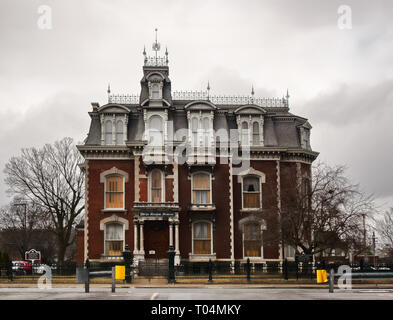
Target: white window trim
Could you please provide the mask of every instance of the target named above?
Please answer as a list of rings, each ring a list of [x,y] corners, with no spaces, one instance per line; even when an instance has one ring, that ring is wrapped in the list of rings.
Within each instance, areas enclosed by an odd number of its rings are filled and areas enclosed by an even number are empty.
[[[213,224],[211,221],[207,220],[199,220],[192,223],[192,254],[195,255],[202,255],[200,256],[209,255],[213,255]],[[210,232],[211,250],[209,254],[196,254],[194,251],[194,240],[198,240],[194,238],[194,224],[203,223],[201,222],[210,224]]]
[[[198,205],[195,203],[193,203],[193,191],[194,175],[199,174],[204,174],[209,176],[210,188],[210,202],[208,203],[206,203],[206,205],[210,205],[213,204],[212,186],[212,177],[211,173],[204,171],[198,171],[193,173],[192,172],[191,179],[191,196],[190,203],[194,205]]]
[[[152,202],[152,194],[151,189],[152,181],[152,173],[157,170],[158,171],[160,171],[161,175],[161,201],[159,202],[164,203],[165,201],[165,176],[164,171],[156,168],[152,170],[151,170],[148,175],[148,202]]]
[[[108,253],[106,251],[106,240],[107,242],[106,235],[106,228],[108,224],[118,224],[122,226],[123,244],[123,251],[125,247],[125,227],[124,223],[111,221],[109,221],[104,224],[104,255],[107,256],[108,256]],[[109,239],[108,241],[110,241]]]
[[[260,178],[262,177],[255,174],[248,174],[244,176],[242,176],[241,183],[241,196],[242,210],[254,211],[263,209],[262,208],[262,196],[263,198],[262,188],[263,180]],[[245,208],[244,205],[244,200],[243,193],[244,195],[243,186],[243,182],[246,177],[254,177],[258,178],[259,182],[260,192],[259,190],[260,195],[260,199],[259,207],[257,208]]]
[[[115,114],[102,114],[101,117],[101,145],[123,145],[126,144],[128,133],[127,129],[128,123],[128,115],[126,114],[117,115]],[[117,142],[117,122],[122,120],[123,124],[123,138],[121,143],[119,144]],[[111,143],[107,144],[106,141],[106,125],[107,121],[108,121],[112,122],[111,141]]]
[[[118,174],[109,174],[105,176],[104,183],[104,207],[105,211],[111,211],[124,210],[125,208],[125,179],[124,175]],[[106,203],[106,194],[107,178],[113,177],[114,176],[120,177],[122,178],[123,186],[123,204],[122,208],[107,208]]]
[[[244,233],[245,235],[244,229],[247,224],[248,223],[246,223],[242,225],[242,243],[243,255],[243,259],[257,260],[260,260],[264,258],[263,243],[263,230],[264,232],[263,225],[261,224],[259,224],[261,235],[261,256],[254,257],[250,257],[245,255],[245,250]],[[250,223],[252,223],[251,221]]]

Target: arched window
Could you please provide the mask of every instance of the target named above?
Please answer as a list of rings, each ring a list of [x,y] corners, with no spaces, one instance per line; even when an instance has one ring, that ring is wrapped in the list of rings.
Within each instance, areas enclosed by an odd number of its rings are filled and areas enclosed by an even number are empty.
[[[210,174],[206,173],[197,173],[192,176],[192,203],[195,204],[210,204],[211,202],[211,197],[210,192],[211,194],[210,185]]]
[[[122,120],[118,120],[116,124],[116,144],[122,144],[124,143],[123,138],[123,122]]]
[[[110,256],[121,256],[124,249],[124,225],[120,223],[114,223],[110,222],[112,223],[106,223],[105,226],[105,255]]]
[[[198,146],[198,120],[195,116],[194,118],[193,116],[191,124],[192,128],[191,127],[192,133],[192,145],[194,146]]]
[[[196,254],[211,254],[212,252],[212,232],[211,223],[209,222],[195,222],[193,225],[193,253]]]
[[[254,122],[253,125],[253,145],[259,145],[260,141],[259,123],[258,122]]]
[[[150,186],[151,202],[158,203],[163,202],[162,183],[162,173],[160,170],[156,169],[151,172],[150,179]]]
[[[205,117],[204,119],[203,117],[203,135],[204,147],[208,147],[209,145],[209,141],[210,141],[209,137],[210,129],[210,122],[209,118]]]
[[[105,123],[105,144],[108,145],[112,144],[112,122],[111,120],[107,120]]]
[[[124,177],[116,175],[112,175],[114,176],[110,176],[106,177],[105,190],[106,197],[105,198],[105,208],[122,209],[124,209]]]
[[[261,257],[262,237],[261,225],[258,223],[248,223],[243,225],[243,237],[244,253],[244,257]]]
[[[159,115],[155,115],[149,118],[149,139],[150,137],[149,144],[152,146],[163,146],[163,124],[162,119]]]
[[[260,208],[260,198],[261,200],[260,193],[261,193],[260,178],[255,176],[247,176],[243,178],[243,208]]]
[[[242,137],[241,143],[242,141],[242,145],[249,145],[249,133],[248,122],[244,121],[243,123],[242,121],[242,127],[241,131]]]
[[[152,99],[159,99],[160,97],[160,91],[159,93],[160,88],[158,83],[153,83],[152,88]]]

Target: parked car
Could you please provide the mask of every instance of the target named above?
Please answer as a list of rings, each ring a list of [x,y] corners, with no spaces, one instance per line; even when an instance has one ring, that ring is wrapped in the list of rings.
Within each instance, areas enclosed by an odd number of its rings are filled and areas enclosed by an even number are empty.
[[[12,261],[12,269],[14,273],[19,274],[28,274],[32,272],[32,267],[30,262],[26,261]]]

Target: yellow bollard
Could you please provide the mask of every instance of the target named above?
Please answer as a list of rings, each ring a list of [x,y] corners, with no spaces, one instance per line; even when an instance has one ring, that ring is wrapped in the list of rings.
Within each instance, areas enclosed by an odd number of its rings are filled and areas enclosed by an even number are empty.
[[[125,278],[125,266],[117,266],[119,265],[115,266],[115,279],[118,280],[124,280]]]
[[[317,283],[326,283],[328,281],[327,278],[327,271],[325,270],[317,270]]]

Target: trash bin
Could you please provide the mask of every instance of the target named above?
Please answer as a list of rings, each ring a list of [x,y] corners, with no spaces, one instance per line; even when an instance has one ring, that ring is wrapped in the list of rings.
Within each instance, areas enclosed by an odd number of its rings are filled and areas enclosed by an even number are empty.
[[[327,278],[327,271],[325,270],[317,270],[317,283],[326,283],[328,281]]]

